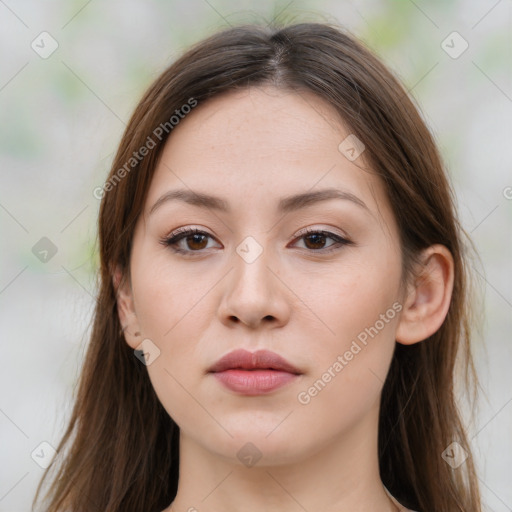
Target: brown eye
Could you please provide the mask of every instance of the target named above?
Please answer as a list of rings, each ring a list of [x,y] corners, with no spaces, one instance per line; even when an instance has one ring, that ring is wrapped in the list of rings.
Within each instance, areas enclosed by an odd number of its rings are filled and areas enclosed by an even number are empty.
[[[299,240],[303,240],[305,248],[313,252],[326,253],[333,251],[347,245],[353,245],[355,244],[351,241],[334,233],[328,231],[309,229],[299,237]],[[326,246],[327,239],[330,239],[334,242]]]
[[[314,233],[304,236],[305,244],[309,249],[322,249],[325,244],[327,236],[322,233]]]
[[[199,250],[204,249],[207,245],[207,237],[206,235],[198,234],[192,234],[194,235],[190,235],[185,238],[188,248],[192,249],[193,250]]]
[[[183,228],[175,232],[168,237],[160,241],[163,245],[173,248],[172,249],[176,252],[184,254],[198,253],[207,248],[209,239],[213,239],[213,237],[207,233],[194,228]]]

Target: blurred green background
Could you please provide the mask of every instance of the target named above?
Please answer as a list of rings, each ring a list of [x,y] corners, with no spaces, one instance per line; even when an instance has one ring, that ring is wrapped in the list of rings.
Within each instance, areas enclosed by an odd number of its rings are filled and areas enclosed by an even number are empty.
[[[483,327],[475,340],[475,356],[486,397],[482,399],[476,422],[468,433],[477,459],[487,510],[512,511],[512,489],[507,469],[512,461],[512,382],[510,371],[512,352],[512,0],[472,1],[409,0],[311,1],[180,0],[176,1],[26,1],[0,0],[0,159],[0,221],[1,237],[0,298],[1,338],[4,363],[0,376],[2,392],[0,402],[0,511],[27,511],[42,471],[30,455],[44,441],[56,446],[68,417],[73,391],[85,346],[94,302],[96,255],[96,222],[99,204],[92,191],[103,184],[125,125],[140,96],[153,79],[189,45],[225,26],[251,22],[266,23],[276,19],[286,22],[327,21],[342,24],[374,50],[407,86],[438,142],[457,195],[462,223],[476,244],[481,260],[473,263],[482,302]]]

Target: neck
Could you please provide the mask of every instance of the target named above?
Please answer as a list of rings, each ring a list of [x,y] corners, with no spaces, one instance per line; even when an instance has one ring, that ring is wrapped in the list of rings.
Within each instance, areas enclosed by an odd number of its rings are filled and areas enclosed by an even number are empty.
[[[322,447],[316,446],[307,453],[299,453],[293,461],[291,455],[286,461],[262,457],[253,467],[246,467],[236,458],[228,458],[208,450],[194,440],[182,434],[180,440],[180,478],[176,497],[172,505],[164,512],[236,512],[240,510],[247,512],[296,512],[300,510],[330,512],[367,512],[377,510],[384,512],[394,512],[401,509],[385,490],[379,475],[376,426],[379,414],[366,417],[364,421],[372,424],[359,424]],[[264,448],[267,453],[272,452],[270,443]],[[374,432],[374,436],[368,436],[368,432]]]

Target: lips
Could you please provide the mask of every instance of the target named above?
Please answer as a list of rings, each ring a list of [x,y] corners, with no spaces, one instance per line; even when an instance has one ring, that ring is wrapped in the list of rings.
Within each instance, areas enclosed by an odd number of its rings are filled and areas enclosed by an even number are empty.
[[[301,373],[298,369],[282,357],[272,351],[262,350],[252,353],[242,349],[238,349],[221,358],[209,369],[210,373],[227,388],[239,394],[253,396],[271,392],[298,378]]]
[[[267,350],[262,350],[252,353],[243,349],[239,349],[229,353],[216,362],[209,370],[209,372],[220,372],[233,369],[250,370],[262,369],[282,371],[297,375],[302,373],[290,363],[282,357],[275,353]]]

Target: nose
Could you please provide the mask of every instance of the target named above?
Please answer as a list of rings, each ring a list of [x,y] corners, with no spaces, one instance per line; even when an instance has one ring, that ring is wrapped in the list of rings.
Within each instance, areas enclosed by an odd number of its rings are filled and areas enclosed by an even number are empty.
[[[232,260],[234,267],[224,281],[225,287],[218,312],[222,323],[230,327],[239,323],[243,324],[253,329],[259,328],[266,325],[270,328],[283,326],[288,322],[291,309],[290,300],[292,295],[278,273],[275,261],[271,262],[270,253],[266,248],[254,261],[246,260],[235,251]]]

